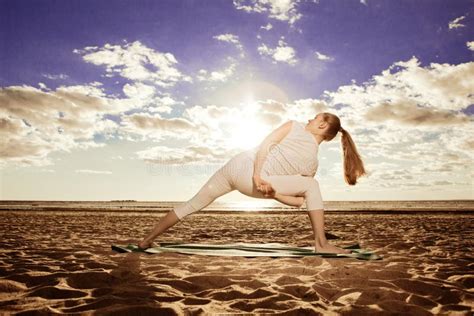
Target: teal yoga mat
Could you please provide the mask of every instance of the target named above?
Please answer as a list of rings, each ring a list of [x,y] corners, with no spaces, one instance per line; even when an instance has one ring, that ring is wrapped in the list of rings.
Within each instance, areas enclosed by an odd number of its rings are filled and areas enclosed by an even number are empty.
[[[306,247],[294,247],[279,243],[230,243],[226,244],[182,243],[170,243],[164,242],[157,246],[145,249],[141,249],[136,245],[132,244],[124,245],[112,245],[112,250],[123,253],[134,252],[143,252],[149,254],[154,254],[168,252],[175,252],[187,254],[192,254],[216,256],[231,256],[254,257],[295,257],[318,256],[328,258],[354,258],[364,260],[379,260],[383,258],[369,250],[360,248],[359,244],[343,247],[352,251],[348,254],[340,254],[320,253],[314,252],[314,248],[310,246]]]

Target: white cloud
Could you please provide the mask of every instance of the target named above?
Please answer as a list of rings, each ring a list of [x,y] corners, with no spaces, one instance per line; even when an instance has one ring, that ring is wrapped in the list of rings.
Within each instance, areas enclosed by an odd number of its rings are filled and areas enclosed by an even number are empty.
[[[260,28],[268,31],[272,29],[273,27],[271,23],[267,23],[265,26],[261,26]]]
[[[473,103],[474,81],[470,79],[474,76],[474,62],[465,63],[456,65],[431,63],[428,67],[421,67],[417,57],[413,57],[409,60],[397,62],[362,86],[354,84],[340,87],[336,92],[327,92],[327,95],[334,97],[334,103],[345,104],[355,104],[361,109],[366,109],[386,102],[395,103],[406,103],[409,99],[423,106],[429,106],[434,109],[460,111]]]
[[[222,34],[214,36],[213,38],[219,41],[227,42],[232,44],[238,49],[240,53],[240,57],[244,57],[245,56],[242,44],[241,43],[238,36],[233,34],[227,33],[226,34]]]
[[[152,113],[171,113],[173,109],[170,105],[183,104],[183,102],[179,102],[171,98],[171,97],[166,96],[161,98],[159,97],[154,98],[155,102],[145,107],[146,110]]]
[[[152,86],[137,82],[138,83],[129,84],[125,84],[123,88],[123,91],[126,96],[130,98],[139,99],[148,99],[152,97],[153,97],[156,92],[156,89]]]
[[[470,42],[466,42],[466,46],[467,46],[469,50],[474,51],[474,41],[468,41]]]
[[[260,55],[265,56],[269,56],[273,59],[273,63],[280,62],[288,63],[290,65],[295,65],[297,62],[295,49],[290,46],[289,47],[283,38],[278,41],[278,46],[274,48],[271,48],[264,44],[262,44],[258,47],[258,51]]]
[[[103,146],[103,143],[96,143],[93,138],[99,134],[107,138],[112,137],[117,131],[119,125],[112,120],[104,118],[105,114],[115,115],[132,109],[140,108],[146,105],[146,100],[133,94],[133,89],[132,85],[126,87],[127,92],[132,98],[117,99],[106,95],[102,89],[96,85],[61,86],[53,91],[43,85],[42,89],[29,86],[11,86],[0,89],[0,134],[2,135],[0,143],[0,163],[3,167],[8,163],[23,165],[46,165],[52,162],[47,158],[50,153],[58,151],[69,152],[75,149]]]
[[[315,52],[315,56],[318,60],[327,61],[333,61],[334,59],[334,58],[327,55],[325,55],[317,51]]]
[[[79,169],[74,171],[77,173],[90,174],[103,174],[108,175],[113,173],[111,171],[103,170],[97,170],[83,169]]]
[[[225,68],[221,70],[209,71],[204,69],[200,69],[198,75],[196,76],[199,81],[223,82],[227,81],[235,72],[236,68],[236,63],[233,61],[230,65]]]
[[[169,165],[179,165],[193,163],[221,163],[224,159],[228,158],[227,152],[223,149],[215,148],[211,149],[207,147],[197,146],[189,146],[185,148],[172,148],[164,146],[156,146],[148,149],[136,152],[139,159],[149,163]]]
[[[57,172],[53,169],[50,169],[42,168],[37,170],[39,171],[38,172],[50,173],[54,173]]]
[[[466,18],[464,17],[466,16],[462,16],[450,21],[448,25],[449,29],[454,29],[462,27],[465,27],[465,25],[460,23],[459,22]]]
[[[292,119],[304,121],[312,117],[318,112],[327,108],[323,100],[303,99],[290,104],[286,104],[270,100],[258,102],[237,107],[217,106],[213,105],[203,106],[198,105],[187,108],[179,119],[183,121],[172,120],[146,114],[135,114],[124,118],[123,122],[127,122],[128,132],[140,135],[145,139],[151,139],[157,141],[163,141],[167,139],[186,140],[188,145],[188,149],[182,149],[182,146],[170,148],[161,145],[152,149],[139,152],[140,158],[152,163],[173,164],[210,161],[223,163],[229,158],[243,149],[238,146],[243,145],[247,148],[251,145],[256,145],[270,132],[285,121]],[[245,138],[246,133],[252,133],[252,139]],[[195,148],[200,148],[199,153],[194,152]],[[245,121],[245,125],[240,123]]]
[[[219,70],[215,70],[211,71],[206,69],[200,69],[195,77],[198,81],[221,82],[225,82],[229,80],[234,74],[236,70],[238,64],[235,58],[231,57],[227,57],[227,59],[230,63],[226,67]],[[213,38],[217,40],[233,44],[240,52],[240,57],[242,58],[245,56],[242,45],[239,40],[238,36],[228,33],[214,36]]]
[[[297,120],[305,122],[309,119],[314,117],[317,113],[329,110],[328,105],[324,100],[313,99],[307,98],[309,99],[302,99],[296,100],[292,103],[286,104],[285,107],[287,114],[291,120],[291,116],[292,118]]]
[[[387,187],[387,181],[409,188],[431,185],[440,186],[466,182],[474,150],[472,117],[460,112],[474,102],[474,62],[455,65],[435,63],[422,67],[416,58],[397,62],[362,85],[353,84],[340,87],[335,91],[326,91],[321,99],[300,99],[289,104],[263,99],[252,104],[253,112],[247,107],[201,106],[197,105],[186,108],[181,117],[165,118],[158,113],[163,112],[171,113],[173,106],[182,103],[156,89],[155,85],[170,86],[186,78],[182,75],[153,77],[148,67],[162,63],[175,67],[174,57],[151,50],[137,42],[121,46],[88,47],[79,53],[90,62],[106,66],[109,75],[119,74],[129,79],[139,78],[123,87],[124,99],[106,95],[99,83],[79,86],[60,87],[52,91],[42,84],[39,89],[26,86],[0,89],[0,161],[14,161],[21,164],[38,165],[51,164],[47,156],[52,152],[99,146],[94,140],[94,135],[118,133],[126,137],[138,136],[144,139],[158,141],[178,140],[175,147],[157,146],[137,153],[138,157],[148,162],[170,164],[205,162],[224,162],[240,149],[229,142],[236,134],[245,132],[238,123],[256,120],[254,138],[259,139],[284,121],[294,119],[304,122],[320,111],[334,112],[341,117],[343,124],[352,134],[360,151],[375,171],[367,183],[372,185],[383,184]],[[262,44],[259,48],[259,54],[272,57],[274,62],[296,63],[296,52],[281,39],[275,49]],[[222,70],[212,72],[202,69],[196,78],[215,82],[228,80],[235,72],[235,62]],[[236,45],[238,38],[230,34],[221,34],[215,39]],[[120,125],[104,118],[104,114],[119,114],[122,120]],[[326,145],[329,152],[340,151],[337,141]],[[387,165],[373,167],[372,161],[388,160]],[[148,60],[155,53],[163,57],[159,62]],[[316,52],[316,58],[328,61],[329,56]],[[152,113],[123,113],[133,109],[138,109]],[[81,169],[83,173],[99,173],[108,171]],[[467,47],[472,50],[474,42],[468,42]],[[450,180],[447,176],[459,178]]]
[[[53,80],[63,80],[69,78],[69,76],[65,74],[55,74],[57,75],[51,74],[42,74],[42,76],[48,79]]]
[[[142,137],[139,139],[146,139],[161,140],[167,137],[172,137],[180,139],[189,139],[196,130],[197,130],[193,123],[183,118],[169,118],[171,119],[162,118],[159,113],[134,113],[129,115],[122,115],[121,132],[132,137],[134,135]]]
[[[151,82],[162,87],[170,87],[181,81],[191,81],[191,78],[181,73],[176,67],[178,63],[173,54],[160,52],[147,47],[138,41],[120,46],[116,45],[106,44],[102,47],[87,47],[81,50],[74,50],[75,53],[80,54],[85,61],[96,65],[105,66],[108,76],[113,76],[117,74],[123,77],[134,81]]]
[[[246,12],[250,12],[263,13],[268,14],[268,17],[278,20],[288,22],[290,25],[294,23],[302,17],[302,14],[298,12],[297,7],[298,3],[302,1],[298,0],[234,0],[233,3],[236,9],[245,11]]]
[[[158,112],[171,113],[173,109],[171,106],[184,104],[183,102],[175,100],[168,94],[166,93],[157,92],[153,86],[148,85],[138,82],[131,84],[125,84],[123,88],[124,95],[128,98],[114,100],[115,104],[121,104],[125,107],[141,108],[141,109],[152,112]]]
[[[169,119],[143,113],[130,115],[123,118],[124,128],[128,133],[132,133],[140,136],[144,139],[149,139],[157,141],[163,141],[167,139],[174,139],[188,142],[185,150],[182,146],[165,149],[159,146],[139,153],[139,157],[147,162],[168,164],[212,161],[221,163],[241,150],[237,145],[249,144],[249,140],[239,134],[251,132],[254,137],[251,141],[256,141],[281,123],[288,111],[282,103],[268,101],[240,107],[214,106],[216,105],[202,106],[197,105],[185,109],[180,118]],[[246,126],[240,123],[246,121]]]
[[[337,91],[326,91],[323,97],[331,110],[341,118],[342,125],[351,133],[362,155],[370,161],[381,159],[396,164],[398,169],[410,168],[413,180],[399,176],[399,182],[393,182],[391,186],[410,187],[429,185],[435,185],[435,181],[443,181],[447,175],[440,175],[440,170],[445,170],[445,165],[450,165],[451,171],[448,177],[458,177],[457,184],[464,183],[470,172],[465,168],[471,165],[474,157],[474,143],[471,139],[474,132],[473,117],[460,112],[474,102],[474,62],[455,65],[433,63],[423,68],[414,56],[408,61],[395,63],[386,70],[362,85],[353,84],[339,87]],[[383,179],[375,174],[367,184],[380,185]],[[388,176],[393,168],[383,170],[382,175]],[[423,166],[431,169],[421,170]]]
[[[466,115],[451,111],[441,110],[428,106],[421,106],[415,101],[407,99],[403,102],[390,102],[384,103],[371,107],[366,113],[366,117],[368,120],[382,122],[390,120],[394,120],[402,124],[413,125],[444,125],[444,126],[452,124],[466,123],[470,121]]]

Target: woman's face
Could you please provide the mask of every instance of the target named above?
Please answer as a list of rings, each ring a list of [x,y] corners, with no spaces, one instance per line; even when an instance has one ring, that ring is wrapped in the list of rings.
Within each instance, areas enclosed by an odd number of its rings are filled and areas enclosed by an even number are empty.
[[[322,113],[316,115],[313,119],[308,119],[307,129],[313,133],[314,134],[324,135],[329,127],[328,123],[324,121]]]
[[[308,120],[308,125],[311,127],[318,128],[323,121],[323,116],[321,114],[317,114],[313,119]]]

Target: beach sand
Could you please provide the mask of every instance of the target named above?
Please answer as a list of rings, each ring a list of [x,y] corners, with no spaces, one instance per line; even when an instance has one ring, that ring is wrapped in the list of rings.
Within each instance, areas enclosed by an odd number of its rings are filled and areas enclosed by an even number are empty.
[[[383,256],[382,261],[364,261],[353,259],[325,259],[318,257],[288,258],[269,258],[221,257],[167,253],[155,255],[140,253],[119,254],[111,250],[110,245],[134,243],[140,240],[164,214],[150,213],[1,211],[0,227],[0,312],[8,314],[22,312],[49,313],[170,315],[269,314],[289,315],[346,314],[350,315],[385,314],[416,315],[444,314],[449,315],[468,315],[473,312],[474,298],[474,214],[326,214],[327,231],[341,238],[332,242],[342,246],[357,242]],[[159,237],[156,242],[228,243],[233,242],[277,242],[295,246],[310,246],[313,239],[308,214],[287,211],[276,214],[246,214],[239,212],[224,214],[193,213]]]

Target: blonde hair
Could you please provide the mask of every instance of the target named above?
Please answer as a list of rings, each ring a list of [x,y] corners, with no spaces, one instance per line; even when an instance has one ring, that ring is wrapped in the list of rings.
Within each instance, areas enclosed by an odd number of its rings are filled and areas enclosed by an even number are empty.
[[[366,174],[363,162],[358,152],[354,142],[348,131],[342,128],[339,117],[330,113],[325,112],[321,113],[324,122],[327,122],[329,126],[324,136],[324,140],[329,141],[333,139],[339,131],[342,133],[341,140],[343,156],[344,178],[349,185],[355,185],[358,178]]]

